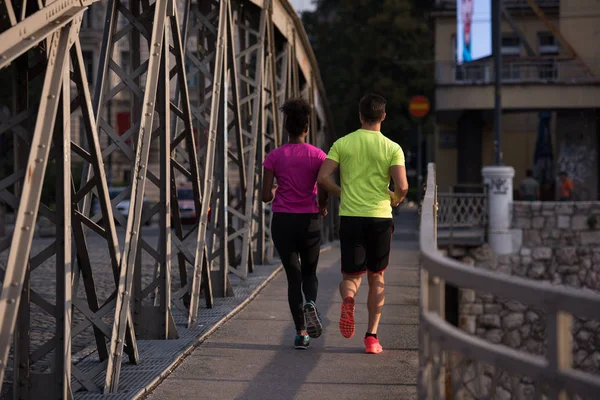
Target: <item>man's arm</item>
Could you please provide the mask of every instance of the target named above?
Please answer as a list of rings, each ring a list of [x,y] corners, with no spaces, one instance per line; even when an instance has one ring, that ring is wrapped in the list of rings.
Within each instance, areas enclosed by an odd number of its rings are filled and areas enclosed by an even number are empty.
[[[326,216],[328,213],[328,206],[329,194],[324,188],[319,185],[318,186],[318,198],[319,212],[321,216]]]
[[[406,196],[408,192],[408,183],[406,175],[406,167],[398,165],[390,166],[389,172],[394,182],[394,192],[390,191],[392,206],[397,206],[403,201]]]
[[[318,185],[318,199],[319,207],[322,209],[327,207],[329,198],[329,195],[326,189],[320,185]]]
[[[270,202],[274,199],[276,186],[275,188],[273,184],[274,182],[274,175],[273,171],[265,168],[263,173],[262,194],[262,201],[266,203]]]
[[[318,176],[318,184],[328,192],[336,196],[341,197],[341,187],[336,184],[332,176],[339,168],[339,163],[336,162],[330,159],[326,159],[323,163],[319,171]]]

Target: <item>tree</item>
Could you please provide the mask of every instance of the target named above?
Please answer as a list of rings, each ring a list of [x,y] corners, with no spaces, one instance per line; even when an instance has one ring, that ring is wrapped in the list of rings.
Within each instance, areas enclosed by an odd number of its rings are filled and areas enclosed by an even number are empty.
[[[431,97],[434,86],[434,73],[433,56],[433,30],[427,16],[433,6],[432,1],[414,0],[318,0],[316,11],[303,13],[303,22],[317,58],[334,118],[335,127],[339,137],[359,128],[358,103],[363,95],[370,92],[378,93],[388,100],[387,112],[388,116],[382,129],[387,136],[404,146],[409,144],[408,128],[415,125],[408,112],[408,101],[411,96],[421,94]]]

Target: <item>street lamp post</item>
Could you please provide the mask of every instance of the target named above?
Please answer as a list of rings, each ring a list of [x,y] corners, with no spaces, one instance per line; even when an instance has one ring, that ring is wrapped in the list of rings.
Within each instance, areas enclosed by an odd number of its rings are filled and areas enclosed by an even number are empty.
[[[502,68],[501,39],[502,5],[502,0],[492,0],[492,52],[494,59],[495,92],[494,125],[494,143],[495,165],[502,165],[503,156],[502,151],[501,131],[502,127],[501,121],[502,115],[501,90]]]

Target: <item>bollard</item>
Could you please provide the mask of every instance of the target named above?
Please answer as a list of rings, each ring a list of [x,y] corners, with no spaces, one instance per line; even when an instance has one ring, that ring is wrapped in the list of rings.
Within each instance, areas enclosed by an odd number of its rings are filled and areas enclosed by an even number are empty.
[[[512,215],[511,209],[513,201],[513,180],[515,172],[514,168],[509,166],[490,166],[482,168],[482,172],[484,182],[488,187],[488,193],[489,197],[488,208],[489,221],[488,230],[488,236],[489,244],[497,255],[508,254],[513,252],[511,227]]]

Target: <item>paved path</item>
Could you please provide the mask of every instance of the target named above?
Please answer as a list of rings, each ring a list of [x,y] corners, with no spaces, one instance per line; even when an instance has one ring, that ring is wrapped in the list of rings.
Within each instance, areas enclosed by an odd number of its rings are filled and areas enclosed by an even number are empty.
[[[207,399],[229,400],[255,399],[259,400],[316,399],[416,399],[416,385],[418,366],[418,262],[415,213],[403,211],[397,219],[397,228],[390,265],[386,274],[386,304],[378,333],[385,352],[378,355],[365,355],[362,340],[367,321],[366,298],[367,288],[365,279],[357,300],[357,334],[351,340],[341,337],[337,326],[341,301],[337,289],[340,277],[339,247],[322,254],[318,274],[320,283],[318,305],[324,317],[325,332],[321,338],[311,340],[311,348],[307,351],[294,350],[292,346],[295,333],[287,303],[287,286],[285,274],[281,273],[245,309],[219,329],[197,349],[148,397],[152,400]]]

